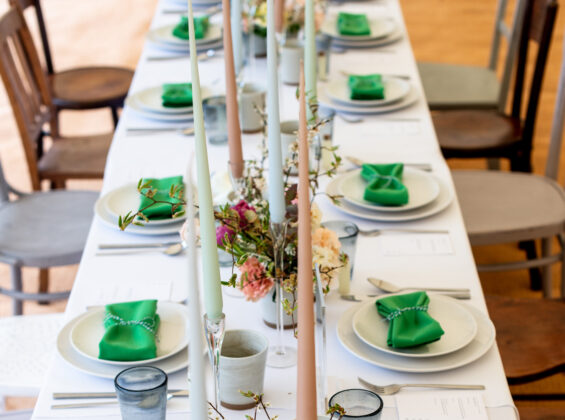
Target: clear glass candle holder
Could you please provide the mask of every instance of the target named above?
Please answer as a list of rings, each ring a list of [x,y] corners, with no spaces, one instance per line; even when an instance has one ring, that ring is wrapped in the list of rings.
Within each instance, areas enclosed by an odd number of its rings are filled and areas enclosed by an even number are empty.
[[[330,398],[329,403],[330,407],[338,403],[345,411],[345,415],[341,419],[352,419],[375,420],[380,419],[381,414],[383,407],[383,401],[378,395],[370,391],[363,389],[348,389],[336,393]]]
[[[126,369],[118,374],[114,379],[115,388],[120,407],[121,415],[123,420],[165,420],[166,416],[167,392],[167,374],[160,369],[149,366],[140,366]]]

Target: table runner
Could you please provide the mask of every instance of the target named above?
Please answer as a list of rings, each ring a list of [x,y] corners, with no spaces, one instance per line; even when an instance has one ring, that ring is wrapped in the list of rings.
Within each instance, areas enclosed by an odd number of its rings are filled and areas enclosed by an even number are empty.
[[[408,37],[406,33],[402,40],[379,49],[357,50],[331,55],[331,75],[339,75],[340,70],[354,70],[359,73],[408,74],[421,96],[417,103],[401,111],[377,116],[365,116],[363,123],[347,123],[339,117],[335,118],[334,138],[340,154],[358,156],[372,162],[430,162],[435,175],[453,187],[449,170],[441,155],[418,75]],[[131,297],[137,299],[154,298],[154,280],[170,281],[159,298],[180,301],[186,298],[186,260],[182,257],[173,258],[155,254],[96,257],[96,247],[100,243],[171,241],[171,237],[139,237],[111,229],[94,218],[65,316],[66,322],[82,313],[88,305],[109,302],[117,284],[132,278],[138,279],[137,287],[131,290]],[[382,238],[359,237],[351,290],[358,294],[374,293],[375,289],[365,281],[366,276],[380,277],[402,284],[424,283],[429,286],[469,287],[473,297],[469,303],[486,312],[485,303],[457,200],[444,212],[423,220],[394,224],[399,227],[426,229],[449,229],[454,255],[396,257],[382,255],[379,250]],[[357,387],[357,375],[379,384],[413,382],[452,382],[485,384],[484,398],[492,419],[517,419],[496,345],[478,361],[464,367],[445,372],[426,374],[399,373],[369,365],[347,352],[338,341],[335,328],[340,315],[354,304],[339,299],[335,291],[327,296],[328,315],[328,394],[342,387]],[[173,134],[126,136],[126,127],[152,127],[160,125],[138,117],[126,107],[122,116],[109,153],[102,193],[146,177],[163,177],[185,172],[194,146],[194,139]],[[34,412],[34,419],[61,417],[88,418],[118,418],[118,407],[58,411],[50,409],[52,392],[73,391],[106,391],[114,389],[112,381],[80,373],[55,354]],[[142,53],[131,88],[130,94],[163,83],[190,81],[189,59],[147,62],[147,56],[168,54],[147,44]],[[294,419],[296,372],[295,367],[287,369],[266,368],[264,398],[271,403],[273,415],[279,413],[281,420]],[[274,341],[275,331],[265,327],[258,313],[258,305],[233,296],[224,293],[227,329],[250,328],[258,330]],[[340,10],[369,12],[371,16],[383,15],[392,16],[405,30],[400,6],[396,0],[331,7],[331,13]],[[220,57],[200,63],[201,83],[217,93],[224,93],[223,61]],[[325,197],[317,199],[325,220],[344,219],[352,220],[362,228],[384,228],[389,225],[349,217],[332,207]],[[281,121],[299,117],[294,87],[283,86],[281,93]],[[211,171],[227,170],[221,162],[228,162],[227,146],[209,146]],[[168,418],[187,418],[188,404],[186,399],[177,398],[168,402]],[[257,156],[261,135],[243,135],[244,158]],[[168,3],[160,0],[151,28],[174,23],[179,17],[159,13]],[[187,388],[186,370],[170,375],[169,388]],[[394,397],[385,397],[383,420],[396,418]],[[222,410],[227,419],[243,419],[245,413]],[[259,58],[257,74],[265,74],[266,61]],[[293,345],[291,333],[287,332],[287,341]],[[223,275],[227,279],[230,270],[225,268]]]

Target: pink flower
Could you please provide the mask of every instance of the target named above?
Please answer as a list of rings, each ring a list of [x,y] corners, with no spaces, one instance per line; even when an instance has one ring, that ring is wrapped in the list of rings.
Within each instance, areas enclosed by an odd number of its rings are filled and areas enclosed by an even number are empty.
[[[230,242],[232,241],[235,235],[234,231],[229,227],[225,225],[221,225],[216,228],[216,234],[217,244],[218,246],[222,246],[225,238],[229,243]]]
[[[274,283],[272,279],[267,277],[264,266],[254,257],[250,257],[246,261],[240,268],[241,274],[242,290],[247,300],[256,301],[260,299],[266,295],[272,287]]]
[[[240,200],[237,204],[231,207],[234,210],[238,213],[240,220],[240,227],[243,228],[248,225],[248,221],[245,215],[246,211],[251,211],[256,212],[256,209],[252,206],[251,206],[244,200]]]

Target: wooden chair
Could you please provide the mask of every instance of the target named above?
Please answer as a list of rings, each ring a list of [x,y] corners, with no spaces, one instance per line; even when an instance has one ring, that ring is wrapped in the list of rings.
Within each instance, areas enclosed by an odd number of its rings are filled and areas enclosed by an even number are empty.
[[[437,111],[432,115],[435,128],[442,151],[446,158],[509,158],[512,170],[518,171],[531,172],[531,153],[534,128],[544,72],[558,6],[556,0],[527,0],[519,45],[517,62],[515,68],[515,79],[512,102],[512,110],[509,115],[493,110],[463,110]],[[530,42],[538,44],[533,74],[527,84],[525,76]],[[523,113],[524,89],[530,84],[527,106]]]
[[[102,178],[107,153],[112,137],[111,133],[103,135],[76,137],[60,137],[56,130],[56,124],[53,120],[54,110],[47,78],[41,67],[30,33],[20,10],[13,6],[0,20],[0,73],[11,104],[20,134],[34,190],[41,190],[41,180],[49,180],[54,187],[63,187],[68,179],[85,179]],[[52,145],[45,153],[43,145],[46,133],[43,128],[50,122]]]
[[[517,0],[511,29],[504,23],[508,0],[498,0],[493,37],[488,67],[471,66],[431,62],[417,62],[418,68],[429,107],[433,110],[456,109],[499,109],[503,110],[507,100],[512,68],[516,55],[520,29],[522,25],[525,0]],[[508,46],[501,80],[499,81],[497,76],[500,47],[502,38],[506,38]]]
[[[108,66],[82,67],[55,72],[46,27],[41,8],[40,0],[10,0],[10,4],[15,5],[24,10],[30,7],[34,7],[40,33],[46,67],[49,78],[49,86],[56,112],[64,109],[81,110],[107,107],[111,109],[114,125],[118,122],[118,109],[122,107],[130,86],[133,75],[133,71],[125,68]]]
[[[562,292],[565,297],[565,252],[564,248],[565,216],[565,193],[562,187],[555,181],[557,177],[565,116],[565,53],[560,74],[559,85],[546,167],[545,176],[524,173],[480,170],[468,171],[457,170],[452,172],[456,189],[470,241],[473,246],[498,244],[512,242],[542,241],[542,257],[524,261],[478,266],[479,271],[499,271],[543,267],[543,288],[545,297],[551,297],[551,264],[558,262],[562,263],[561,278]],[[552,238],[558,238],[561,250],[552,256]]]

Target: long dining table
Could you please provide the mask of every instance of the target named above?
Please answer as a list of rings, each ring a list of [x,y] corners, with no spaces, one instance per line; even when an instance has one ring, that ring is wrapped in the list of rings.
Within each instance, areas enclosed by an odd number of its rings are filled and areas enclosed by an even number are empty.
[[[394,43],[374,49],[354,49],[330,54],[330,79],[345,71],[364,73],[400,74],[409,78],[419,96],[413,105],[395,112],[363,116],[360,122],[337,115],[334,122],[334,145],[339,146],[338,154],[355,156],[373,162],[430,163],[433,174],[455,193],[449,169],[441,154],[419,77],[416,64],[398,0],[381,0],[364,2],[342,2],[330,5],[330,14],[339,10],[358,11],[394,18],[401,28],[402,37]],[[471,289],[471,299],[465,303],[487,314],[485,302],[457,198],[442,212],[420,220],[391,223],[369,221],[344,214],[322,195],[315,200],[323,213],[323,220],[351,220],[363,229],[390,228],[440,229],[448,231],[448,251],[413,252],[402,245],[392,250],[389,234],[374,237],[362,236],[358,237],[351,291],[360,296],[375,293],[374,287],[365,280],[370,276],[386,279],[401,285],[419,285],[431,287],[463,287]],[[172,257],[156,252],[107,256],[97,255],[97,246],[102,243],[135,243],[177,240],[174,235],[147,237],[124,232],[103,223],[95,215],[65,314],[67,323],[90,307],[120,300],[152,298],[180,302],[187,298],[187,259],[181,255]],[[327,295],[326,396],[344,388],[358,388],[357,376],[378,384],[399,383],[449,383],[484,384],[485,391],[473,391],[483,399],[490,419],[517,419],[518,414],[509,391],[496,343],[479,359],[464,366],[438,372],[416,373],[402,372],[372,365],[350,353],[338,340],[336,329],[339,320],[355,303],[340,299],[337,291],[333,290]],[[176,133],[130,134],[126,128],[171,126],[142,118],[126,105],[109,151],[101,195],[144,177],[161,177],[185,174],[193,156],[194,138]],[[53,392],[80,392],[113,391],[113,381],[82,372],[69,364],[55,351],[35,408],[33,419],[60,418],[120,419],[118,405],[77,409],[52,409]],[[146,41],[129,93],[165,83],[190,81],[189,57],[168,60],[148,60],[148,56],[172,56]],[[279,414],[281,420],[295,419],[296,367],[281,369],[266,367],[264,399],[270,403],[270,414]],[[224,308],[227,329],[250,328],[261,332],[274,342],[277,333],[263,323],[257,303],[247,301],[231,291],[224,291]],[[219,55],[199,63],[201,84],[216,94],[223,94],[225,85],[223,56]],[[283,85],[281,89],[281,121],[298,119],[296,87]],[[210,170],[217,173],[227,169],[228,149],[226,145],[208,145]],[[162,12],[166,8],[179,7],[166,0],[159,0],[150,28],[176,23],[180,16]],[[168,418],[190,418],[190,398],[174,398],[167,403]],[[244,157],[248,159],[260,155],[261,134],[243,134]],[[169,375],[169,388],[188,389],[187,368]],[[385,396],[382,419],[398,419],[396,396]],[[266,68],[265,59],[257,58],[255,82],[265,82]],[[227,419],[244,418],[245,412],[221,409]],[[287,345],[296,346],[291,330],[284,333]],[[222,274],[226,279],[230,276],[231,268],[223,268]],[[322,179],[321,191],[329,181]],[[210,364],[203,353],[202,363]]]

